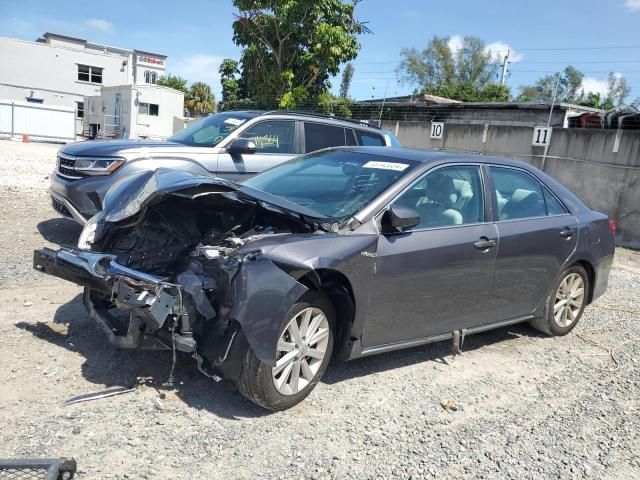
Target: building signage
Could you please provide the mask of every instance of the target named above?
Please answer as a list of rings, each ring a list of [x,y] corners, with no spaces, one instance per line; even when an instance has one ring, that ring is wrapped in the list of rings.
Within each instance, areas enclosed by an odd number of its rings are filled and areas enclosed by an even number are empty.
[[[137,57],[138,63],[142,63],[152,65],[156,65],[162,67],[164,67],[165,62],[164,61],[164,60],[149,56],[144,55],[140,55]]]

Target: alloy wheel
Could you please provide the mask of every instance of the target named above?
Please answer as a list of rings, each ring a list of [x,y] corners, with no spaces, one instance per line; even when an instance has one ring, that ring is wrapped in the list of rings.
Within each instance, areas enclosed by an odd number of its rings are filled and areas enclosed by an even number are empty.
[[[567,327],[577,320],[579,314],[583,306],[585,295],[585,284],[583,278],[577,273],[570,273],[561,282],[556,292],[554,307],[554,318],[557,325],[563,328]]]
[[[290,321],[279,338],[276,356],[276,366],[272,368],[272,375],[275,388],[281,395],[294,395],[309,385],[319,370],[327,353],[329,338],[329,323],[324,313],[319,308],[309,307],[296,314]]]

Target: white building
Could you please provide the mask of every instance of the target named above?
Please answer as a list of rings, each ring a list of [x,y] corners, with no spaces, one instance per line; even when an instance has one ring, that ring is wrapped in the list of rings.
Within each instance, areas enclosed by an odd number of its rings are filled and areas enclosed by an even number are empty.
[[[76,110],[76,133],[81,134],[83,130],[82,120],[85,113],[84,97],[99,95],[101,87],[153,84],[165,72],[166,56],[138,50],[125,49],[92,43],[85,40],[52,33],[46,33],[34,42],[10,38],[0,37],[0,99],[49,105],[71,107]]]
[[[85,127],[84,136],[91,138],[122,138],[165,139],[184,127],[184,96],[182,92],[166,87],[150,84],[138,84],[107,87],[102,87],[100,95],[85,97],[84,123]]]

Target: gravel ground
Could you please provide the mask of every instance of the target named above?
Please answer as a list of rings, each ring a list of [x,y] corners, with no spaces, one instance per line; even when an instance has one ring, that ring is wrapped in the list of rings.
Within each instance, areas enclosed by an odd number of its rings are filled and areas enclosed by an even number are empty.
[[[175,390],[162,387],[169,373],[170,356],[164,353],[114,351],[88,318],[80,302],[80,288],[31,271],[31,249],[45,245],[73,242],[80,229],[71,221],[55,218],[44,188],[53,165],[54,147],[0,142],[0,204],[4,207],[0,223],[0,335],[5,339],[0,358],[0,457],[73,456],[78,460],[80,479],[112,478],[331,479],[355,478],[530,479],[553,478],[634,479],[640,477],[640,253],[618,249],[608,293],[587,309],[578,328],[565,338],[546,338],[524,324],[466,338],[463,355],[454,357],[445,343],[330,366],[322,382],[305,402],[287,412],[269,414],[246,401],[225,381],[217,384],[199,375],[190,359],[178,359]],[[63,407],[65,398],[111,387],[138,385],[134,393]],[[605,350],[619,346],[615,355],[619,368]],[[446,411],[441,405],[448,402],[456,411]]]

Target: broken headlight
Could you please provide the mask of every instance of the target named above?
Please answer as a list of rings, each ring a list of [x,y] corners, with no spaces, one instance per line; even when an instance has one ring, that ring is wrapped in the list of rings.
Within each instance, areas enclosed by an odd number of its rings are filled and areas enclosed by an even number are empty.
[[[95,242],[97,227],[97,216],[94,216],[86,223],[79,237],[78,244],[78,248],[84,250],[91,250],[91,244]]]
[[[104,158],[76,157],[74,168],[75,171],[81,172],[87,175],[108,175],[112,173],[124,163],[124,159],[120,158]]]

